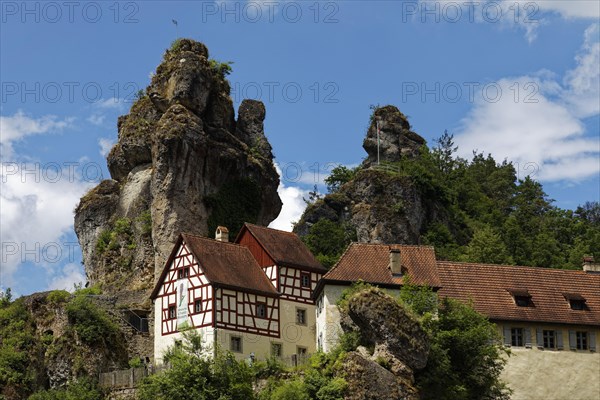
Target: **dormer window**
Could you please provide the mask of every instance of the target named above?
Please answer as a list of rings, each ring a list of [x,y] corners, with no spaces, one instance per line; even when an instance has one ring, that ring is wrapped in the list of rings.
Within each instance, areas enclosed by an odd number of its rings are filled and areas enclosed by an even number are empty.
[[[586,303],[586,299],[582,296],[578,294],[574,293],[562,293],[565,298],[569,303],[571,309],[580,311],[581,310],[586,310],[587,308]]]
[[[532,307],[533,305],[532,301],[532,297],[527,290],[528,289],[508,289],[509,293],[513,296],[515,303],[518,307]]]

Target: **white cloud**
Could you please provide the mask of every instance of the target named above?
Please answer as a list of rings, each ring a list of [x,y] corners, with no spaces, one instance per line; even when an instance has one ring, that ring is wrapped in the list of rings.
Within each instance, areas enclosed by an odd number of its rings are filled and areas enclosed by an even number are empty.
[[[99,168],[89,163],[84,166],[90,179],[83,179],[77,171],[77,167],[84,167],[82,159],[69,164],[64,160],[55,160],[45,163],[30,161],[18,161],[25,158],[11,151],[9,160],[3,159],[0,172],[0,233],[2,249],[2,279],[9,280],[22,263],[30,261],[42,267],[53,268],[67,261],[72,263],[73,249],[77,244],[67,242],[67,234],[73,230],[73,211],[79,200],[86,190],[96,183],[91,175],[101,170],[91,171]],[[9,147],[13,141],[22,139],[35,134],[51,133],[69,126],[68,119],[60,120],[56,117],[44,117],[36,118],[25,116],[21,111],[12,116],[2,118],[2,145]],[[7,140],[3,135],[8,132]]]
[[[110,98],[106,99],[102,99],[92,104],[97,108],[106,110],[111,109],[122,111],[124,108],[125,103],[124,99],[113,98]]]
[[[524,31],[524,36],[530,44],[535,40],[540,27],[549,23],[553,17],[568,19],[596,20],[600,18],[600,2],[593,0],[488,0],[472,2],[458,2],[454,0],[420,0],[420,7],[416,8],[410,5],[405,6],[406,16],[412,17],[413,21],[432,22],[444,22],[448,23],[463,22],[488,24],[503,29],[519,29]]]
[[[51,115],[47,115],[36,119],[28,116],[21,111],[19,111],[11,116],[0,116],[0,161],[12,160],[14,153],[13,144],[29,136],[50,133],[55,133],[60,132],[64,129],[72,126],[74,119],[71,117],[60,120],[57,116]]]
[[[282,210],[276,219],[272,221],[269,227],[286,231],[291,231],[293,228],[293,223],[299,220],[306,206],[306,204],[303,199],[308,197],[308,192],[297,187],[291,186],[287,187],[281,182],[278,189],[278,193],[283,203]],[[276,169],[281,178],[282,173],[280,168],[276,164]]]
[[[97,141],[100,147],[100,154],[104,157],[106,157],[114,145],[115,144],[115,140],[108,138],[101,138]]]
[[[99,126],[103,124],[105,119],[105,115],[93,113],[90,117],[89,116],[86,120],[94,125],[95,125]]]
[[[83,272],[81,266],[74,263],[68,263],[62,267],[60,274],[57,275],[52,278],[48,286],[48,290],[64,290],[73,291],[75,286],[79,284],[85,284],[87,281],[87,279]]]
[[[586,29],[584,36],[584,43],[580,51],[575,58],[577,63],[576,68],[567,72],[564,79],[564,85],[567,89],[565,95],[565,100],[571,109],[578,117],[583,118],[592,116],[600,113],[600,42],[599,40],[600,28],[599,24],[594,24]]]
[[[578,181],[600,174],[600,163],[599,132],[592,132],[592,137],[586,134],[583,118],[598,115],[600,108],[597,103],[599,92],[598,73],[600,69],[598,42],[592,43],[590,32],[598,27],[591,26],[586,32],[586,39],[580,53],[576,58],[577,66],[566,74],[562,84],[545,71],[537,75],[502,79],[497,82],[503,94],[497,102],[487,101],[482,98],[477,99],[473,108],[462,122],[462,126],[455,137],[461,156],[468,157],[473,149],[485,153],[490,152],[498,159],[508,158],[523,172],[529,173],[539,179],[549,181],[569,180]]]
[[[573,18],[596,19],[600,18],[600,3],[593,0],[537,0],[534,2],[527,0],[518,0],[516,1],[522,4],[532,3],[542,11],[558,13],[564,18]],[[515,0],[503,0],[506,2],[515,2]]]

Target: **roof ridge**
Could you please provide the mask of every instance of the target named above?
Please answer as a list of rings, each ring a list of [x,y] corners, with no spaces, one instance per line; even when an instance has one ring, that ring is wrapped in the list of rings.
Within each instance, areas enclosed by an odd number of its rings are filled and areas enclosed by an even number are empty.
[[[382,243],[370,243],[353,241],[349,244],[355,244],[360,245],[371,246],[375,247],[376,246],[386,247],[395,246],[410,247],[417,248],[423,248],[434,249],[434,246],[430,245],[418,245],[406,244],[394,243],[390,244]]]
[[[539,267],[534,267],[530,265],[518,265],[498,264],[476,263],[464,261],[447,261],[437,260],[438,264],[449,265],[466,266],[470,266],[490,268],[496,267],[505,268],[512,268],[530,271],[540,272],[548,274],[561,274],[568,273],[573,275],[582,276],[594,276],[594,274],[589,274],[582,270],[572,269],[553,268]]]
[[[552,268],[531,266],[517,265],[501,264],[483,263],[479,263],[460,261],[438,260],[437,261],[438,264],[444,264],[451,265],[453,264],[463,266],[477,266],[489,268],[493,267],[510,268],[529,269],[527,270],[543,271],[553,273],[562,273],[567,272],[572,273],[576,273],[579,275],[585,274],[585,271],[581,270],[577,270],[556,268]]]
[[[226,241],[220,241],[212,238],[189,233],[181,232],[182,237],[188,236],[197,239],[199,239],[210,242],[224,244],[228,245],[232,245],[238,248],[247,248],[237,243]]]
[[[267,226],[267,227],[259,225],[246,222],[244,224],[249,227],[257,227],[255,228],[270,230],[298,237],[298,235],[293,232],[281,230],[281,229],[272,228]]]

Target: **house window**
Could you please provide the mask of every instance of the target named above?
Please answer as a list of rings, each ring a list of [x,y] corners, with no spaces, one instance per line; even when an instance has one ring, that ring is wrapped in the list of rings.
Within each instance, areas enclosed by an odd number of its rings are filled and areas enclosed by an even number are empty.
[[[274,357],[282,357],[282,344],[280,343],[271,343],[271,356]]]
[[[311,278],[310,273],[301,273],[301,287],[305,287],[310,288],[311,286]]]
[[[198,313],[202,312],[202,299],[196,299],[194,302],[194,313]]]
[[[300,325],[306,325],[306,310],[297,308],[296,311],[296,323]]]
[[[543,330],[543,347],[548,349],[552,349],[556,348],[556,331],[550,330]]]
[[[587,350],[588,348],[588,333],[583,331],[577,331],[576,334],[576,349],[579,350]]]
[[[170,305],[168,308],[168,319],[172,319],[176,318],[176,306],[174,305]]]
[[[307,354],[307,348],[299,346],[297,346],[297,354],[300,356],[306,356]]]
[[[177,275],[178,275],[178,279],[182,279],[188,277],[189,275],[189,267],[187,267],[185,268],[179,269]]]
[[[523,345],[523,329],[521,328],[511,328],[511,346],[520,347],[524,346]]]
[[[256,316],[259,318],[266,318],[267,316],[267,307],[265,303],[257,303],[256,306]]]
[[[531,305],[531,297],[527,296],[515,296],[515,302],[517,306],[522,307],[527,307]]]
[[[242,338],[237,336],[231,336],[230,341],[230,350],[233,352],[241,353],[242,351]]]
[[[573,310],[585,310],[585,300],[576,299],[572,299],[568,302],[570,302],[570,308]]]

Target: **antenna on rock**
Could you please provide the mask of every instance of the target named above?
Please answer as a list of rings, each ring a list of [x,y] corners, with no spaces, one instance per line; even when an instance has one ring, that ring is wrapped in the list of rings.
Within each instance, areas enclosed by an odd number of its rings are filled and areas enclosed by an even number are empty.
[[[377,165],[380,165],[380,122],[381,122],[380,118],[377,118],[376,121],[377,142]]]

